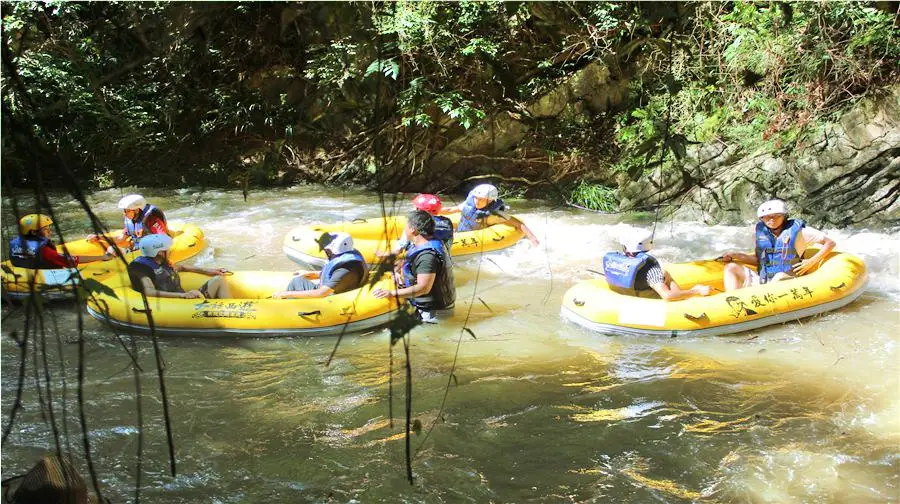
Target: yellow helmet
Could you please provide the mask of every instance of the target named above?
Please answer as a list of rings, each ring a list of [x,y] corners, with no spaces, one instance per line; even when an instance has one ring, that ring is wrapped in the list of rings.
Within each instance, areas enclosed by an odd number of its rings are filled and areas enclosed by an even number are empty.
[[[47,227],[53,224],[52,218],[42,214],[30,214],[23,217],[19,220],[19,228],[20,234],[26,234],[32,231],[37,231],[44,227]]]

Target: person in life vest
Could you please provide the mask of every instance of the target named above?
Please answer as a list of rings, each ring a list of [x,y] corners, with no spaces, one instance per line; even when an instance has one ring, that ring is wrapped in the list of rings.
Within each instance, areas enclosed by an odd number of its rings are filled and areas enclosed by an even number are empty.
[[[320,241],[328,260],[320,273],[310,273],[300,274],[291,280],[285,291],[274,293],[272,297],[278,299],[319,298],[350,291],[362,287],[366,282],[368,275],[368,267],[361,253],[354,248],[352,237],[348,233],[339,232],[335,233],[325,233]],[[310,280],[318,276],[318,284]]]
[[[518,219],[505,213],[508,208],[498,196],[498,191],[496,187],[490,184],[481,184],[472,189],[464,202],[457,206],[443,209],[441,213],[445,215],[459,212],[461,216],[457,230],[459,232],[477,230],[486,227],[486,219],[493,215],[501,218],[504,223],[521,230],[535,247],[541,243],[528,227]]]
[[[729,291],[751,286],[784,280],[803,275],[815,269],[835,247],[835,242],[819,230],[806,226],[803,220],[789,218],[785,202],[775,199],[760,204],[757,213],[759,221],[754,224],[755,251],[753,255],[737,252],[728,252],[722,255],[722,260],[727,263],[724,272],[724,290]],[[821,244],[819,251],[809,259],[803,259],[803,255],[810,244]]]
[[[417,195],[413,200],[413,205],[416,209],[425,211],[429,213],[435,221],[434,232],[429,238],[441,241],[449,251],[452,246],[454,230],[452,221],[445,216],[439,215],[442,209],[442,203],[439,197],[435,195],[422,193]],[[397,255],[412,248],[412,243],[403,235],[395,246],[388,252],[376,252],[376,257],[386,257],[390,255]]]
[[[456,297],[452,262],[448,250],[441,241],[432,239],[435,221],[430,214],[422,210],[416,210],[409,214],[404,233],[413,246],[407,253],[402,266],[403,275],[395,275],[396,290],[387,290],[379,288],[373,291],[374,296],[378,298],[395,297],[408,298],[424,322],[433,323],[452,316]]]
[[[114,256],[108,253],[101,256],[73,255],[60,254],[50,239],[50,226],[54,223],[50,217],[40,214],[29,214],[19,219],[19,235],[12,238],[9,243],[10,251],[10,261],[14,266],[33,269],[55,269],[71,267],[75,267],[83,263],[111,260]]]
[[[168,260],[168,252],[172,245],[172,238],[165,234],[151,234],[141,239],[139,247],[143,255],[132,261],[127,268],[132,288],[150,297],[198,299],[199,298],[209,298],[226,299],[231,296],[224,276],[230,272],[223,268],[200,268],[183,265],[172,265]],[[206,275],[213,277],[196,290],[185,291],[181,285],[179,272],[188,272]]]
[[[675,301],[699,295],[704,296],[708,295],[711,290],[709,286],[698,284],[689,289],[682,289],[662,267],[657,259],[648,253],[652,245],[652,233],[641,231],[622,240],[623,252],[611,252],[606,254],[603,259],[603,268],[607,283],[616,288],[638,291],[652,289],[665,301]]]
[[[170,235],[164,213],[154,205],[148,204],[143,196],[138,194],[132,194],[122,197],[118,203],[118,208],[123,211],[124,221],[124,228],[121,235],[114,238],[93,234],[88,236],[88,241],[97,242],[102,240],[108,243],[114,243],[120,247],[125,247],[132,250],[137,249],[141,238],[151,234],[163,234]]]

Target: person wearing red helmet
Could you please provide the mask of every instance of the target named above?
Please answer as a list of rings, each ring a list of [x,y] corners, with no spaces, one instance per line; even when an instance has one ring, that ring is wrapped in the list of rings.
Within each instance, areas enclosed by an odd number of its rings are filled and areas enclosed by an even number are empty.
[[[414,198],[412,202],[415,209],[424,211],[431,215],[435,223],[433,234],[427,238],[441,241],[449,253],[452,245],[454,229],[452,221],[448,218],[438,214],[442,211],[442,204],[440,198],[434,194],[420,193]],[[397,255],[406,250],[410,249],[413,245],[403,236],[389,252],[376,252],[376,257],[385,257],[389,255]]]
[[[429,213],[435,222],[434,232],[432,238],[442,241],[448,248],[452,245],[453,237],[453,226],[452,222],[449,218],[439,215],[442,209],[442,203],[437,195],[423,193],[416,196],[413,201],[415,208]]]

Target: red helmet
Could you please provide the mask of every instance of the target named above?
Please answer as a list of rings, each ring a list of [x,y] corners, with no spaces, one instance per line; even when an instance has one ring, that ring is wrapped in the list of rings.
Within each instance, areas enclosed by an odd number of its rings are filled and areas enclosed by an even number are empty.
[[[430,194],[420,194],[413,199],[413,204],[417,209],[425,211],[432,215],[436,215],[441,211],[442,205],[441,200],[436,195]]]

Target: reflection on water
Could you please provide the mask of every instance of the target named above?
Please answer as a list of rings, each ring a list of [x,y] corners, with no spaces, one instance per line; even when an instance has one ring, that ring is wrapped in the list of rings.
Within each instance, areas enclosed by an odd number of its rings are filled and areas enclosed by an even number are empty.
[[[390,360],[388,334],[346,335],[330,365],[324,365],[337,339],[169,339],[161,341],[178,459],[178,477],[168,476],[167,453],[152,345],[146,337],[133,339],[142,366],[141,399],[145,429],[142,496],[149,502],[602,502],[848,502],[897,500],[900,481],[900,408],[898,362],[900,335],[900,248],[897,231],[825,230],[844,248],[864,257],[872,276],[866,295],[842,310],[806,320],[727,337],[674,339],[606,337],[561,322],[558,315],[561,294],[574,282],[591,276],[603,251],[614,247],[616,238],[640,223],[625,217],[596,215],[520,202],[513,207],[543,241],[536,250],[525,242],[492,256],[457,261],[458,311],[449,325],[417,328],[411,338],[410,360],[413,371],[413,417],[423,428],[412,440],[416,485],[410,488],[404,476],[405,356],[399,345]],[[193,262],[235,269],[294,269],[281,252],[282,235],[297,224],[372,216],[381,212],[376,195],[306,186],[251,194],[246,204],[238,192],[185,190],[172,194],[147,190],[148,199],[166,210],[169,217],[198,223],[207,234],[211,246]],[[94,459],[110,497],[118,503],[132,499],[137,446],[135,381],[121,342],[98,322],[86,319],[85,398]],[[70,451],[81,451],[74,389],[77,378],[76,318],[73,305],[51,306],[63,340],[61,356],[51,330],[47,345],[55,416],[60,419],[64,391]],[[680,261],[751,246],[749,228],[666,222],[660,224],[655,252],[665,261]],[[1,455],[5,475],[21,473],[53,446],[53,436],[42,415],[34,383],[44,382],[28,368],[23,409]],[[24,323],[22,312],[6,307],[2,326],[2,407],[8,419],[18,379],[18,348],[9,335]],[[79,237],[90,229],[75,203],[60,202],[63,231]],[[93,194],[91,203],[106,222],[118,227],[116,202],[122,190]],[[409,197],[387,206],[405,212]],[[460,330],[467,319],[474,336]],[[3,222],[11,222],[7,203]]]

